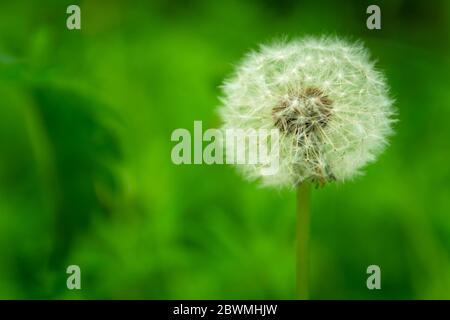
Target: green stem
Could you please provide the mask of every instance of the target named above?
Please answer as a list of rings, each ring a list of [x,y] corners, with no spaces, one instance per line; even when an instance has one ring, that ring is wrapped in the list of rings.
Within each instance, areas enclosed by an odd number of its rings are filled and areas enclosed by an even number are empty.
[[[297,271],[297,295],[299,300],[305,300],[309,299],[308,284],[309,249],[308,251],[309,244],[310,210],[310,187],[308,183],[302,183],[297,188]]]

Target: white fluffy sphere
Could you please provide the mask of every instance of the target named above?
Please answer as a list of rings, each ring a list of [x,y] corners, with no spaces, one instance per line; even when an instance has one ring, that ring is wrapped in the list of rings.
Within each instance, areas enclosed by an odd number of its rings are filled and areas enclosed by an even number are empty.
[[[261,175],[261,164],[243,164],[239,166],[244,175],[251,180],[260,179],[264,185],[283,186],[295,186],[302,182],[307,181],[323,184],[330,181],[340,181],[351,178],[360,173],[360,169],[368,163],[375,160],[387,143],[386,137],[392,132],[393,110],[384,76],[375,69],[365,48],[360,44],[349,43],[336,38],[307,38],[288,42],[281,42],[261,46],[259,51],[250,53],[237,67],[235,74],[223,86],[222,105],[219,110],[224,123],[223,128],[250,130],[263,128],[268,129],[279,129],[279,167],[276,173],[271,175]]]

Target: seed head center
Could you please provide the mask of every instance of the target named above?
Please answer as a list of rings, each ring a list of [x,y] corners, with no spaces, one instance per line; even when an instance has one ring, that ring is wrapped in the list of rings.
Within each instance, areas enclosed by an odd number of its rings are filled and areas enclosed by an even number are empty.
[[[298,136],[308,136],[326,126],[332,114],[332,101],[321,89],[314,87],[309,87],[303,90],[290,90],[276,106],[272,110],[272,114],[275,126],[283,133],[294,134]]]

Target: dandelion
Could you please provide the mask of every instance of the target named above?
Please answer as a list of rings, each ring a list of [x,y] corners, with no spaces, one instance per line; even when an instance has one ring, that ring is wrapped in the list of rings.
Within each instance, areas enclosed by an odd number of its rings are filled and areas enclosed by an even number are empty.
[[[258,51],[250,53],[237,67],[235,73],[223,86],[222,104],[220,112],[225,128],[238,128],[246,130],[263,128],[280,130],[278,155],[279,169],[274,175],[262,175],[262,163],[243,164],[238,166],[243,175],[251,180],[260,180],[263,185],[278,187],[298,187],[298,268],[302,269],[298,275],[298,284],[301,297],[307,297],[306,276],[308,230],[309,184],[322,185],[334,181],[344,181],[361,174],[361,169],[367,164],[375,160],[387,145],[387,137],[392,133],[393,109],[383,74],[375,69],[367,51],[360,43],[350,43],[336,38],[325,37],[301,39],[289,42],[282,41],[268,45],[262,45]]]

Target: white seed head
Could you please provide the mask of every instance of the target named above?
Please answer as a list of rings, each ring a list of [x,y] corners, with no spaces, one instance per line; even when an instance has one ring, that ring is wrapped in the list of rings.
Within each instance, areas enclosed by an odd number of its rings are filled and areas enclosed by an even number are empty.
[[[367,51],[361,44],[354,44],[335,38],[307,38],[288,42],[282,41],[269,45],[262,45],[258,52],[252,52],[238,65],[234,75],[223,86],[222,105],[219,110],[224,123],[223,128],[237,128],[247,130],[276,128],[280,131],[279,150],[279,167],[275,175],[261,175],[261,164],[244,164],[239,166],[244,175],[251,180],[260,179],[264,185],[281,186],[295,186],[300,183],[306,181],[322,184],[332,181],[341,181],[351,178],[360,173],[362,167],[376,158],[387,144],[386,138],[392,133],[393,114],[392,101],[388,95],[388,89],[383,75],[375,69]]]

